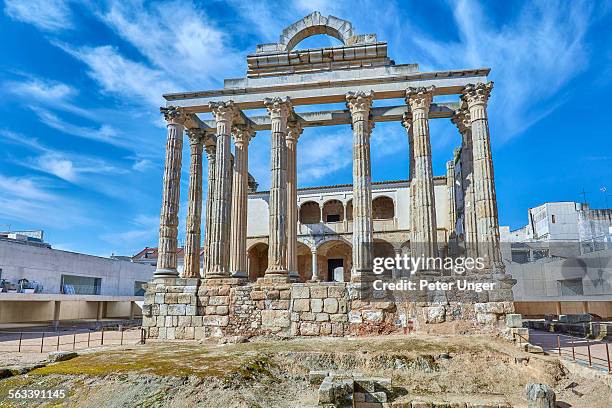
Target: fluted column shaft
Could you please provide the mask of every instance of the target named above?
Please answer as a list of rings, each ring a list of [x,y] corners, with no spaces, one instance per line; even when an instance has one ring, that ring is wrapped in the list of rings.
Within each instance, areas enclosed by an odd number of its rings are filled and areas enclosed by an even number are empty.
[[[160,108],[167,122],[167,137],[165,162],[160,219],[158,253],[157,267],[154,276],[159,277],[178,277],[177,264],[178,226],[178,219],[180,195],[180,184],[183,140],[184,124],[186,117],[181,109],[174,107]]]
[[[190,145],[190,168],[189,177],[188,206],[186,224],[186,232],[184,252],[185,256],[183,277],[190,278],[196,278],[200,276],[200,259],[201,225],[202,191],[202,156],[204,132],[202,129],[194,128],[187,131]]]
[[[453,160],[447,162],[446,167],[447,168],[446,177],[448,193],[449,221],[449,234],[453,235],[455,233],[457,216],[456,208],[455,185],[455,164]]]
[[[372,104],[373,92],[349,92],[346,97],[346,104],[351,113],[353,136],[353,230],[352,240],[353,248],[352,254],[353,262],[353,268],[351,272],[351,279],[358,282],[363,278],[370,276],[373,268],[373,232],[372,209],[371,174],[370,137],[373,124],[369,117]]]
[[[209,270],[210,260],[210,250],[211,246],[210,244],[212,233],[211,234],[212,226],[212,204],[214,196],[215,176],[215,171],[216,143],[214,140],[209,140],[205,147],[208,164],[207,170],[208,174],[207,185],[207,195],[205,213],[205,224],[204,255],[204,263],[203,267],[204,275]]]
[[[481,83],[465,86],[462,98],[467,105],[470,116],[472,136],[474,198],[475,204],[478,240],[478,255],[482,257],[492,266],[501,266],[501,259],[498,217],[490,140],[487,113],[487,102],[494,84],[490,82],[486,84]]]
[[[406,91],[406,101],[412,115],[412,130],[414,146],[414,171],[410,186],[412,191],[411,196],[414,203],[411,207],[415,213],[411,216],[413,222],[411,246],[413,250],[413,256],[437,257],[437,228],[431,150],[428,115],[433,96],[433,87],[428,88],[411,88]]]
[[[215,182],[211,213],[210,261],[206,274],[206,278],[220,278],[229,276],[229,249],[232,175],[230,138],[232,125],[237,112],[232,101],[210,104],[216,123]]]
[[[478,256],[478,250],[477,246],[478,238],[477,234],[476,213],[474,197],[473,170],[472,139],[471,125],[469,112],[465,109],[461,109],[456,112],[452,119],[462,136],[461,159],[461,183],[463,195],[463,216],[464,238],[465,247],[467,256],[474,258]]]
[[[286,278],[288,274],[287,267],[287,233],[286,229],[287,217],[287,151],[286,147],[287,121],[292,111],[292,107],[289,98],[278,98],[266,98],[264,103],[270,115],[271,121],[271,185],[269,197],[269,238],[268,267],[265,273],[265,277],[277,277]]]
[[[248,194],[248,149],[250,140],[254,136],[254,132],[250,128],[244,127],[235,127],[233,133],[235,150],[233,172],[233,179],[231,215],[231,237],[230,246],[231,250],[230,261],[230,268],[232,276],[241,277],[247,277],[247,250],[246,246],[247,236],[247,216]]]
[[[292,279],[299,279],[298,268],[297,243],[297,215],[298,211],[297,202],[297,144],[299,137],[303,130],[301,124],[297,121],[291,121],[288,126],[288,130],[286,139],[287,155],[287,197],[288,201],[287,212],[287,268]]]

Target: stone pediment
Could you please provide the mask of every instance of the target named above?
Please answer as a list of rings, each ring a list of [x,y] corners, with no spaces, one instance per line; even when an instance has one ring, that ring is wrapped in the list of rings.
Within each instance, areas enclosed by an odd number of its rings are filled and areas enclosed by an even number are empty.
[[[258,44],[255,54],[247,55],[248,68],[247,77],[253,77],[287,75],[288,74],[313,72],[393,65],[393,61],[387,59],[387,42],[378,42],[376,34],[368,34],[362,35],[356,34],[350,22],[330,15],[325,17],[318,12],[314,12],[285,28],[280,35],[278,43]],[[335,38],[342,42],[342,46],[303,50],[294,50],[295,46],[304,39],[317,34],[324,34]]]

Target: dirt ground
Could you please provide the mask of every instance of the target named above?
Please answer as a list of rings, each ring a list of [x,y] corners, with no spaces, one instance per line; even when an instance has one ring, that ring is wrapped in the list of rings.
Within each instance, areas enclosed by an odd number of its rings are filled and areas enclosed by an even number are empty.
[[[520,351],[504,340],[488,335],[413,335],[349,338],[302,338],[283,340],[262,338],[239,344],[219,344],[215,342],[152,342],[142,346],[128,346],[80,351],[77,358],[36,369],[27,374],[0,380],[0,406],[133,407],[189,407],[193,406],[251,408],[311,407],[317,405],[317,388],[308,383],[309,370],[349,371],[393,378],[392,407],[411,400],[508,404],[514,407],[527,407],[523,395],[525,384],[532,382],[545,383],[555,389],[559,406],[572,407],[607,408],[612,396],[612,390],[601,381],[579,377],[566,371],[555,356],[534,356]],[[9,391],[26,389],[66,389],[67,398],[53,400],[9,399]],[[34,356],[23,355],[23,361],[1,354],[0,367],[37,361]]]

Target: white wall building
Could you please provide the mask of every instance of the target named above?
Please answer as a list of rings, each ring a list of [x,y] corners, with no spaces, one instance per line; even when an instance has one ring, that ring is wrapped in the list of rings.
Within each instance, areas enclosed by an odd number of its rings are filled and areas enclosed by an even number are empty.
[[[302,188],[298,189],[298,270],[301,280],[309,280],[313,273],[313,264],[321,280],[348,280],[351,267],[353,221],[352,204],[353,188],[351,184]],[[407,252],[410,244],[410,183],[406,180],[372,183],[372,210],[374,233],[374,256],[393,256]],[[269,191],[249,193],[247,227],[249,260],[248,269],[249,278],[253,280],[263,275],[267,266],[267,258],[269,218],[268,207]],[[434,188],[438,244],[442,250],[446,252],[449,236],[449,194],[445,176],[434,177]]]

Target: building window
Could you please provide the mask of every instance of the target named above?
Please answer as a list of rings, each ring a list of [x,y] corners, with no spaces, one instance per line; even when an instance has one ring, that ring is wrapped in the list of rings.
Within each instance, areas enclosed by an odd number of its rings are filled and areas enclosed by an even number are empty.
[[[530,260],[529,251],[521,250],[517,251],[512,251],[511,255],[512,257],[512,262],[520,264],[524,264],[529,262]]]
[[[144,296],[145,292],[144,284],[145,286],[146,284],[146,282],[140,281],[135,281],[134,284],[134,296]]]
[[[583,287],[582,278],[574,279],[561,280],[557,281],[559,292],[561,296],[579,296],[583,295]]]
[[[61,275],[61,294],[97,295],[100,295],[101,283],[101,278],[90,277],[69,275]]]
[[[551,219],[553,224],[556,222],[555,215],[553,215],[555,214],[551,215]]]
[[[330,223],[331,222],[339,222],[340,220],[340,215],[338,214],[327,214],[326,221],[326,222]]]

